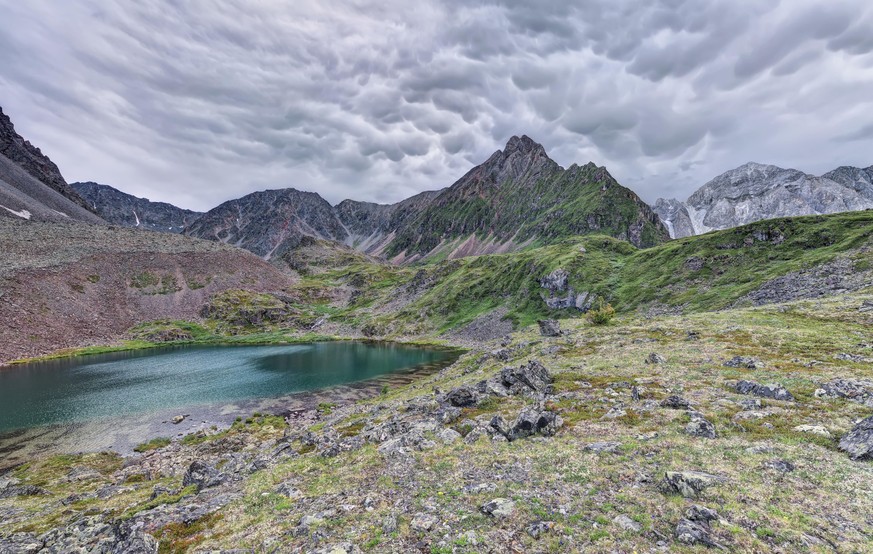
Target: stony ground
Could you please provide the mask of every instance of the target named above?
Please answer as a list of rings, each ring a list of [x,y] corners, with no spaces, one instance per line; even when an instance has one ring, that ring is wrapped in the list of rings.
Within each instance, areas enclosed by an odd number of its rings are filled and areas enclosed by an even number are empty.
[[[650,319],[621,319],[600,327],[581,319],[561,321],[562,335],[545,337],[534,327],[472,350],[451,367],[370,400],[297,412],[287,419],[258,414],[229,428],[143,446],[143,454],[124,459],[108,453],[40,459],[0,476],[0,552],[214,552],[476,552],[701,552],[711,549],[742,552],[873,552],[873,461],[873,428],[868,432],[857,422],[873,414],[873,296],[860,294],[759,308]],[[855,427],[855,441],[842,440]]]

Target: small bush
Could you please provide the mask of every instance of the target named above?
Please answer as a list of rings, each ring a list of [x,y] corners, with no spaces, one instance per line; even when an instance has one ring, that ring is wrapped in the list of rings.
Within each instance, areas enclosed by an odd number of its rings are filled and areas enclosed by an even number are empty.
[[[605,302],[601,297],[597,299],[596,306],[589,311],[587,315],[588,321],[596,325],[604,325],[610,322],[615,315],[615,311],[611,304]]]

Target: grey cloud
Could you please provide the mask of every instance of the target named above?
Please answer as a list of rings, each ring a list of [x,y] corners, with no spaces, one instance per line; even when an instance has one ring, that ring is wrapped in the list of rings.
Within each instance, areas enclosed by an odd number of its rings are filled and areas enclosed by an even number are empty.
[[[316,191],[334,203],[347,197],[392,202],[418,192],[447,186],[517,133],[538,139],[562,166],[594,160],[650,200],[669,194],[683,196],[713,176],[752,158],[810,170],[810,151],[829,163],[871,165],[865,142],[873,122],[870,104],[873,9],[863,0],[771,2],[767,0],[594,0],[494,1],[421,0],[412,11],[401,0],[302,0],[293,4],[231,1],[211,5],[155,0],[127,3],[93,0],[70,2],[0,0],[0,100],[22,132],[57,161],[68,180],[98,180],[149,198],[201,209],[260,188],[290,186]]]

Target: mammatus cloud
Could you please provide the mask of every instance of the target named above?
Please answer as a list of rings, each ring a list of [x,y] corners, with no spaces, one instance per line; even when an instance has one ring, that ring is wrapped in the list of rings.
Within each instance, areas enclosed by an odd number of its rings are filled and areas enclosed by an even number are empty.
[[[0,101],[22,133],[55,159],[68,180],[97,180],[138,195],[202,210],[257,189],[287,187],[316,191],[334,203],[348,197],[385,203],[450,184],[516,134],[530,134],[562,165],[595,161],[650,201],[659,196],[685,196],[716,174],[752,160],[821,173],[841,164],[870,165],[873,161],[867,140],[873,133],[873,8],[867,0],[820,1],[664,0],[494,1],[422,0],[412,9],[403,1],[198,2],[85,0],[74,2],[0,0]]]

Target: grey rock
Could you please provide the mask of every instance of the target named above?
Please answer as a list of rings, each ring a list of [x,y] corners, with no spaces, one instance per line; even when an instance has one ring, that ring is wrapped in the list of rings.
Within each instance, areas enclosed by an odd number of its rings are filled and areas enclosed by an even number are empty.
[[[0,499],[10,498],[22,496],[33,496],[50,494],[46,490],[40,487],[32,485],[20,485],[8,484],[4,488],[0,489]]]
[[[741,394],[746,394],[783,401],[794,401],[794,396],[781,385],[777,384],[759,384],[751,381],[741,380],[736,385],[736,391]]]
[[[873,416],[870,416],[857,423],[839,442],[839,448],[848,453],[851,459],[856,460],[869,460],[873,459]]]
[[[660,404],[661,408],[662,407],[673,409],[689,409],[691,406],[689,401],[677,395],[671,395],[664,399]]]
[[[195,485],[198,491],[208,488],[220,485],[224,480],[225,476],[214,467],[199,460],[191,463],[183,478],[183,486]]]
[[[438,432],[437,436],[443,443],[447,444],[451,444],[460,440],[463,438],[461,434],[454,430],[449,428],[448,428]]]
[[[452,390],[446,395],[446,399],[452,406],[459,407],[467,407],[476,405],[479,399],[478,394],[472,387],[466,386],[461,386]]]
[[[551,531],[554,527],[554,522],[546,521],[534,521],[526,527],[526,531],[528,535],[535,539],[538,539],[545,534]]]
[[[621,446],[621,442],[605,441],[603,442],[597,442],[586,444],[583,448],[583,450],[598,453],[617,453]]]
[[[667,471],[661,484],[662,491],[669,493],[677,493],[687,498],[696,498],[700,496],[705,489],[716,485],[725,481],[723,477],[697,471]]]
[[[701,521],[693,521],[686,519],[681,519],[677,525],[674,534],[678,542],[689,545],[702,544],[708,546],[718,546],[711,537],[709,525],[705,522]]]
[[[765,367],[763,363],[760,359],[754,357],[740,356],[735,356],[722,364],[726,367],[752,369],[761,369]]]
[[[821,425],[803,424],[793,428],[794,431],[818,435],[824,437],[831,437],[831,434],[827,428]]]
[[[293,482],[288,481],[280,484],[276,487],[275,492],[290,499],[295,500],[300,499],[304,497],[304,495],[300,489],[295,486]]]
[[[647,364],[657,365],[666,363],[666,359],[660,354],[653,352],[646,357],[645,362]]]
[[[813,394],[818,398],[843,399],[873,407],[873,380],[865,379],[836,379],[822,384]]]
[[[490,425],[495,431],[510,441],[516,440],[537,434],[548,436],[554,435],[564,422],[557,414],[548,410],[539,410],[533,407],[528,407],[523,409],[511,427],[499,416],[493,418]]]
[[[720,518],[716,511],[706,507],[694,504],[686,511],[685,516],[688,519],[692,521],[698,521],[709,522],[716,521]]]
[[[539,329],[542,336],[551,337],[557,337],[561,335],[560,325],[558,321],[553,319],[547,319],[543,320],[538,320]]]
[[[642,525],[626,515],[622,514],[613,518],[613,522],[623,529],[629,531],[637,533],[642,530]]]
[[[505,368],[501,371],[500,378],[501,384],[508,389],[511,394],[519,394],[527,392],[543,393],[547,393],[551,392],[553,379],[549,371],[539,362],[535,360],[531,360],[525,365],[515,368]]]
[[[713,439],[718,438],[714,424],[707,420],[699,412],[690,412],[691,421],[685,426],[685,431],[688,435]]]
[[[511,516],[514,513],[515,503],[507,498],[496,498],[480,506],[480,511],[485,514],[499,519]]]
[[[789,461],[781,459],[775,459],[767,461],[763,464],[765,468],[774,470],[780,472],[784,473],[788,473],[794,471],[795,465]]]
[[[419,513],[412,519],[411,524],[412,529],[421,532],[429,531],[440,522],[435,515],[423,513]]]

